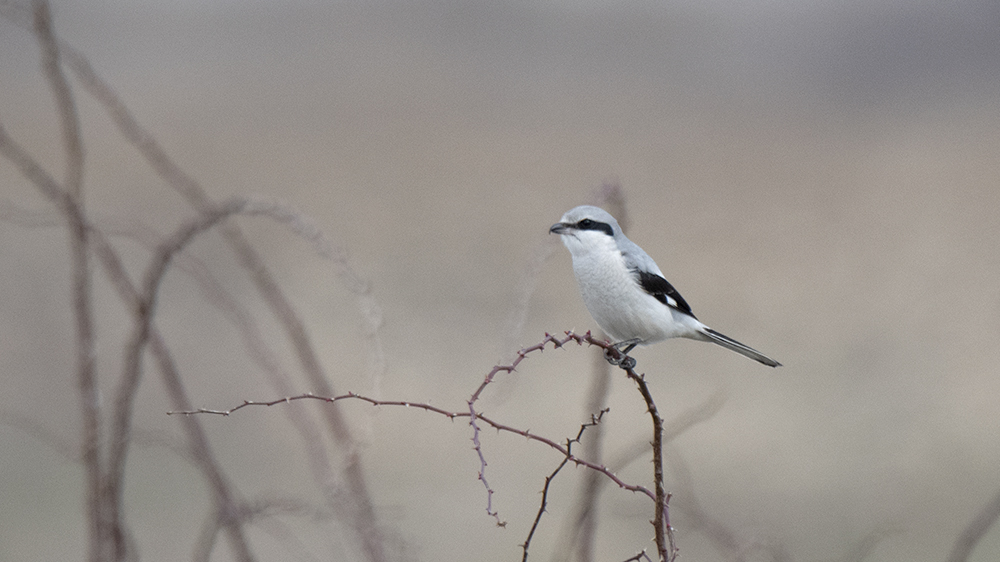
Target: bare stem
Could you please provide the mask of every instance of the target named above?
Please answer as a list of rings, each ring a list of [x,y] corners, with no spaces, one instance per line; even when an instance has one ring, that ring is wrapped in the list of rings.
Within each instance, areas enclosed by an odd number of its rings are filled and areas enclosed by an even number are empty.
[[[190,205],[201,212],[206,212],[214,206],[205,189],[172,160],[149,132],[141,126],[115,91],[99,77],[85,57],[77,51],[63,47],[67,66],[74,72],[82,87],[102,104],[124,138],[137,149],[154,171],[187,200]],[[304,372],[315,390],[325,396],[335,393],[300,317],[259,254],[237,225],[227,224],[221,228],[222,235],[255,284],[274,315],[283,326]],[[345,456],[343,472],[350,497],[351,513],[348,518],[362,543],[367,559],[372,562],[385,561],[382,533],[369,493],[359,452],[349,427],[337,409],[322,409],[326,427]],[[341,277],[352,291],[358,294],[361,308],[370,307],[371,301],[367,286],[347,267],[345,260],[335,260],[341,267]],[[381,349],[375,349],[373,355],[378,356]]]
[[[201,425],[187,418],[184,425],[195,460],[208,481],[215,500],[216,517],[220,525],[226,532],[237,559],[242,562],[251,562],[255,559],[250,549],[248,541],[244,533],[237,500],[209,446],[207,437]],[[151,348],[163,375],[162,379],[174,405],[181,408],[190,407],[190,402],[180,376],[163,340],[156,331],[151,334]]]
[[[625,372],[638,386],[652,419],[654,428],[653,447],[655,493],[639,485],[628,485],[605,467],[575,456],[570,449],[570,442],[565,446],[533,433],[502,424],[475,411],[474,404],[499,372],[513,372],[519,363],[533,352],[541,352],[548,343],[559,349],[571,341],[581,345],[585,343],[602,348],[613,357],[620,358],[620,353],[609,342],[595,338],[588,332],[582,336],[567,330],[564,339],[547,333],[540,343],[520,350],[512,364],[494,366],[467,402],[468,410],[463,412],[450,411],[429,404],[417,402],[380,400],[353,393],[336,396],[320,396],[309,393],[264,402],[248,401],[226,410],[196,409],[168,412],[179,415],[212,414],[228,416],[241,409],[252,406],[272,406],[300,400],[315,400],[331,403],[350,399],[364,401],[376,406],[397,406],[420,409],[453,419],[468,416],[473,432],[473,442],[481,463],[479,475],[487,491],[487,512],[503,525],[502,521],[492,506],[493,491],[485,480],[486,459],[478,439],[480,429],[478,422],[482,422],[502,432],[510,432],[547,445],[561,453],[567,462],[586,467],[603,474],[624,489],[645,494],[654,501],[654,527],[657,547],[661,562],[672,562],[676,559],[677,551],[668,512],[669,495],[664,491],[662,445],[663,425],[654,401],[643,377],[630,368]]]
[[[254,559],[244,532],[237,496],[231,485],[224,476],[220,465],[212,452],[203,429],[199,423],[185,423],[182,428],[186,431],[191,452],[190,458],[206,478],[214,497],[214,508],[211,517],[214,522],[212,528],[225,530],[238,560],[245,562],[250,562]],[[98,231],[91,231],[91,240],[96,255],[123,302],[135,309],[141,308],[140,303],[143,299],[138,289],[130,280],[119,257],[114,249]],[[174,361],[163,339],[153,324],[149,324],[148,337],[153,355],[157,362],[165,385],[175,407],[189,407],[190,403]],[[121,478],[105,482],[103,493],[107,494],[106,500],[120,507]],[[214,545],[214,533],[210,542],[198,541],[199,548]],[[130,435],[127,445],[134,441]],[[120,515],[120,508],[116,512]]]
[[[53,30],[51,13],[47,0],[35,0],[33,24],[35,34],[42,52],[42,66],[44,75],[55,98],[61,131],[64,151],[66,155],[66,166],[64,186],[70,196],[78,199],[82,198],[82,190],[84,166],[84,154],[77,111],[71,88],[62,71],[60,49]]]
[[[342,395],[327,397],[309,393],[281,398],[269,401],[246,401],[228,410],[208,409],[199,409],[170,411],[167,415],[195,415],[204,414],[228,416],[246,407],[259,406],[270,407],[302,400],[312,400],[331,403],[352,399],[370,403],[375,406],[391,406],[418,409],[438,414],[450,419],[470,417],[470,413],[466,411],[449,411],[426,403],[391,400],[380,400],[350,392]],[[476,413],[476,419],[483,422],[501,432],[515,434],[546,445],[564,456],[569,456],[572,463],[602,473],[622,489],[642,493],[655,501],[655,494],[650,490],[640,485],[627,484],[608,468],[588,461],[568,452],[564,446],[546,437],[501,423],[480,413]]]
[[[60,185],[45,173],[35,161],[0,129],[0,150],[60,209],[68,225],[72,265],[72,297],[76,335],[76,366],[82,416],[82,459],[86,473],[87,491],[86,509],[89,541],[89,560],[96,562],[103,558],[106,541],[105,511],[102,507],[100,492],[101,472],[100,453],[100,416],[94,355],[94,322],[91,295],[91,278],[88,249],[88,235],[82,197],[83,167],[83,146],[80,136],[78,117],[72,93],[60,67],[60,52],[52,27],[51,13],[47,2],[38,0],[34,3],[32,18],[33,31],[41,49],[43,73],[55,98],[66,159],[66,177],[64,185]]]
[[[550,484],[555,477],[570,460],[570,455],[567,455],[552,473],[545,478],[545,483],[542,492],[541,504],[525,541],[522,545],[523,553],[522,562],[527,562],[529,549],[531,541],[537,529],[541,519],[546,510]],[[590,423],[582,424],[575,438],[566,440],[566,449],[569,454],[574,443],[580,443],[583,434],[586,429],[590,427],[599,427],[599,423],[604,414],[608,412],[608,409],[603,409],[598,414],[592,415]],[[597,475],[596,471],[588,474]]]
[[[643,376],[636,373],[632,368],[626,369],[628,377],[636,383],[641,394],[646,402],[653,426],[653,454],[655,497],[655,510],[653,524],[658,551],[661,562],[673,562],[676,558],[678,552],[669,518],[668,508],[669,496],[665,491],[663,483],[663,465],[662,446],[663,424],[654,401]],[[612,347],[612,356],[618,350]]]

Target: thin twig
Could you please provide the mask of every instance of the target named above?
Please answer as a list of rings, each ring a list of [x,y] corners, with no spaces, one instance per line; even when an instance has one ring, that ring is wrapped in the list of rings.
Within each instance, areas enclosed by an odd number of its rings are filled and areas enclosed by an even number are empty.
[[[216,512],[219,517],[219,523],[224,529],[235,552],[236,559],[242,562],[251,562],[255,560],[244,532],[242,520],[236,516],[240,502],[224,474],[209,445],[207,436],[201,425],[187,418],[184,424],[194,455],[205,477],[209,480],[210,488],[215,497]],[[190,402],[180,376],[163,339],[157,331],[152,331],[150,337],[150,347],[163,375],[162,379],[175,407],[184,408],[190,407]]]
[[[605,480],[600,478],[596,472],[588,472],[580,480],[572,517],[567,520],[563,533],[562,544],[556,551],[564,556],[563,560],[569,560],[575,552],[577,562],[591,562],[597,534],[596,530],[598,519],[598,495]],[[597,410],[606,405],[608,393],[611,387],[612,377],[610,366],[604,357],[602,349],[592,353],[591,364],[591,379],[586,406],[589,412]],[[596,426],[583,443],[583,456],[596,462],[604,462],[603,454],[604,426]]]
[[[494,491],[489,485],[485,475],[487,463],[479,437],[480,430],[476,422],[478,416],[475,409],[475,404],[484,390],[494,379],[497,374],[501,372],[512,373],[520,362],[530,353],[536,351],[542,351],[547,343],[554,342],[557,348],[563,344],[549,334],[547,332],[542,342],[533,346],[519,350],[514,360],[508,365],[497,365],[485,376],[483,381],[467,402],[469,414],[469,424],[473,430],[472,441],[480,463],[478,478],[483,484],[487,493],[487,505],[486,510],[489,515],[495,518],[498,526],[504,527],[506,523],[501,519],[498,513],[492,506]]]
[[[642,486],[626,484],[607,468],[576,457],[565,447],[545,437],[498,423],[475,411],[474,404],[499,372],[511,373],[531,352],[542,351],[549,342],[557,349],[572,341],[580,345],[585,343],[603,348],[613,359],[622,359],[621,353],[608,342],[594,338],[589,331],[582,335],[567,330],[563,339],[546,333],[541,343],[520,350],[512,364],[494,366],[467,402],[469,412],[454,412],[424,403],[401,401],[384,401],[352,393],[336,396],[323,397],[308,393],[265,402],[248,401],[227,410],[205,409],[190,409],[167,413],[180,415],[213,414],[227,416],[243,408],[251,406],[270,406],[300,400],[317,400],[331,403],[348,399],[357,399],[379,406],[395,406],[412,407],[439,414],[452,419],[468,416],[474,433],[473,438],[481,461],[480,476],[488,492],[487,512],[502,523],[492,506],[492,490],[485,481],[483,474],[486,462],[477,439],[480,431],[477,421],[482,421],[498,430],[514,433],[535,441],[544,443],[570,458],[570,462],[599,471],[624,489],[644,493],[654,500],[654,527],[658,551],[662,562],[673,562],[678,552],[668,513],[669,496],[663,488],[662,421],[643,377],[630,368],[626,370],[627,375],[636,383],[647,405],[654,427],[653,449],[655,494]]]
[[[541,519],[546,510],[549,488],[552,481],[561,470],[570,460],[570,457],[568,454],[551,474],[545,478],[540,506],[526,539],[521,546],[523,550],[522,562],[527,562],[529,549],[531,541],[537,529]],[[573,444],[581,442],[582,435],[587,428],[598,426],[601,419],[609,410],[605,408],[595,415],[591,415],[591,421],[581,425],[576,437],[566,440],[566,449],[569,454]],[[598,474],[595,472],[591,472],[587,474]]]
[[[541,502],[537,513],[525,541],[520,545],[523,550],[522,562],[527,561],[531,541],[537,529],[541,519],[546,510],[549,490],[551,482],[561,470],[569,461],[569,457],[565,457],[552,473],[545,477],[545,481],[542,492]],[[570,443],[567,443],[567,448],[569,448]]]
[[[244,408],[256,406],[270,407],[302,400],[313,400],[330,403],[354,399],[369,403],[375,406],[391,406],[418,409],[438,414],[451,419],[469,417],[471,413],[450,411],[425,403],[407,401],[381,400],[353,393],[330,397],[321,396],[311,393],[306,393],[268,401],[246,401],[232,408],[225,410],[201,408],[197,409],[170,411],[167,415],[182,415],[187,416],[203,414],[229,416]],[[546,445],[565,456],[569,456],[572,463],[602,473],[622,489],[642,493],[655,501],[655,494],[650,490],[640,485],[627,484],[606,467],[588,461],[568,453],[564,446],[550,439],[531,432],[503,424],[477,412],[476,418],[497,430],[502,432],[515,434]]]
[[[639,562],[645,560],[648,562],[652,562],[648,555],[647,555],[645,549],[634,556],[623,561],[624,562]]]
[[[710,419],[719,411],[726,400],[728,394],[721,390],[714,393],[699,404],[685,410],[669,421],[664,423],[662,441],[664,446],[695,425]],[[636,460],[647,457],[651,447],[648,439],[640,438],[607,462],[606,466],[614,473],[619,473]],[[580,511],[577,511],[578,518],[571,522],[568,529],[563,530],[562,546],[557,552],[562,556],[562,560],[570,559],[567,550],[572,550],[573,546],[579,542],[578,537],[584,531],[579,517]],[[593,491],[593,505],[599,505],[599,498],[608,481],[602,478],[595,480],[593,488],[587,488]],[[577,553],[581,558],[586,554],[578,549]],[[593,458],[585,452],[586,459]],[[687,486],[679,486],[686,490]],[[603,362],[604,358],[598,358]],[[665,463],[669,457],[665,457]]]
[[[487,463],[484,455],[482,451],[482,446],[479,438],[480,432],[477,422],[477,415],[470,400],[469,405],[470,419],[469,424],[473,429],[473,435],[471,439],[480,462],[480,466],[477,477],[483,484],[487,493],[487,498],[486,513],[495,519],[497,527],[506,527],[506,521],[501,519],[497,510],[493,506],[493,496],[495,492],[490,486],[486,478],[486,469]]]

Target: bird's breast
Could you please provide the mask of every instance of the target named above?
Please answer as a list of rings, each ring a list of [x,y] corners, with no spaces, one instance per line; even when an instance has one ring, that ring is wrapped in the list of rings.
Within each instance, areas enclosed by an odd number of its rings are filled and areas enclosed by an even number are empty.
[[[668,338],[688,335],[689,328],[678,320],[674,315],[681,315],[642,289],[634,275],[625,265],[625,260],[618,251],[613,254],[574,256],[574,272],[586,307],[601,329],[616,341],[638,339],[646,343],[653,343]]]

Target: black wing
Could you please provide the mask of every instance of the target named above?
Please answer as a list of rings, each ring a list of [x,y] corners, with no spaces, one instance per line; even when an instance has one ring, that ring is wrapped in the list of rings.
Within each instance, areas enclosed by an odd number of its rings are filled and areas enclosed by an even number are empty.
[[[671,284],[664,278],[656,274],[636,269],[633,269],[633,273],[637,276],[638,281],[642,289],[664,304],[687,314],[694,318],[695,317],[689,305]]]

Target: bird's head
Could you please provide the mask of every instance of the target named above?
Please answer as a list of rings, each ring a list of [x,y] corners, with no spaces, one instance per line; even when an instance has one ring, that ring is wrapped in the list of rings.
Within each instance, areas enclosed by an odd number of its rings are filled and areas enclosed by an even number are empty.
[[[621,229],[614,217],[599,207],[585,205],[576,207],[565,213],[559,221],[550,228],[550,233],[559,234],[564,244],[574,256],[580,255],[590,252],[612,250],[617,248],[616,238],[621,236]]]

